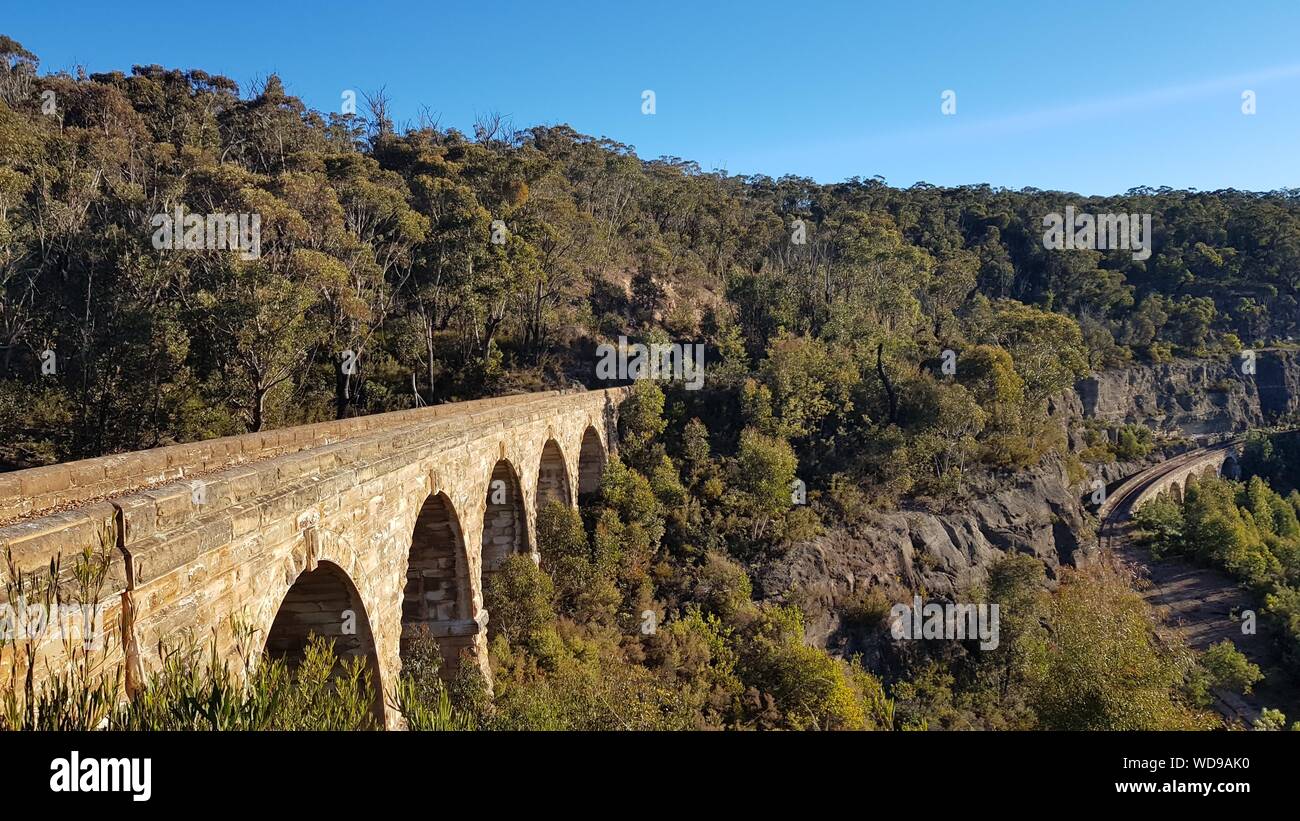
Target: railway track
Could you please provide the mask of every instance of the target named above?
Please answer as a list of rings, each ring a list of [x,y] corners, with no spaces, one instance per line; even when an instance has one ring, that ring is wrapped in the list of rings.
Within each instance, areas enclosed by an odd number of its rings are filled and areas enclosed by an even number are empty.
[[[1128,537],[1127,529],[1136,500],[1153,485],[1174,472],[1219,451],[1239,445],[1245,437],[1235,437],[1226,441],[1180,454],[1127,479],[1107,498],[1098,512],[1100,518],[1099,543],[1104,555],[1125,565],[1150,586],[1142,593],[1159,615],[1164,628],[1177,634],[1181,643],[1200,651],[1204,651],[1215,638],[1231,638],[1254,662],[1267,669],[1271,659],[1264,641],[1242,641],[1256,636],[1231,635],[1236,624],[1228,616],[1234,606],[1254,606],[1237,581],[1216,570],[1197,567],[1180,559],[1155,560],[1148,551],[1133,544]],[[1213,708],[1230,723],[1249,727],[1263,705],[1259,697],[1249,699],[1237,693],[1213,691]],[[1157,640],[1169,648],[1171,638],[1157,629]]]

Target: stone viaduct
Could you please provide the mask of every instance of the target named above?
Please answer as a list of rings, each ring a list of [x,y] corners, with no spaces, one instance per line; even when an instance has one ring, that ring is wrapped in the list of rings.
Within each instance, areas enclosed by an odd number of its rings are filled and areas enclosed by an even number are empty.
[[[581,495],[595,490],[615,442],[617,409],[627,389],[537,393],[437,406],[187,444],[0,474],[0,550],[9,550],[19,571],[37,571],[59,558],[66,578],[82,551],[99,551],[109,559],[106,581],[96,598],[104,613],[104,661],[123,667],[129,691],[160,661],[160,646],[185,635],[216,641],[219,657],[230,658],[241,648],[235,623],[270,655],[299,658],[310,633],[332,637],[341,653],[365,657],[385,703],[375,705],[392,727],[398,720],[391,695],[402,665],[404,640],[427,628],[437,641],[449,671],[466,657],[484,667],[489,608],[484,603],[484,582],[512,552],[536,554],[535,521],[538,507],[553,498],[575,507]],[[66,643],[51,629],[39,646],[35,662],[39,679],[67,662]],[[7,683],[18,656],[11,645],[0,654],[0,682]]]
[[[1224,476],[1236,479],[1240,474],[1238,453],[1231,447],[1216,447],[1189,453],[1185,459],[1174,464],[1168,464],[1142,488],[1133,500],[1131,510],[1135,511],[1147,502],[1166,493],[1171,493],[1175,499],[1181,502],[1188,480],[1204,476]]]

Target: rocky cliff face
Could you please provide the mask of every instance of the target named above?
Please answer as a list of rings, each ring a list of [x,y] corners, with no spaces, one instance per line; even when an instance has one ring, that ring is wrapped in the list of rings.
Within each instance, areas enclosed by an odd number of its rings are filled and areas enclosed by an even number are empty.
[[[1300,351],[1259,351],[1255,359],[1255,374],[1243,373],[1241,357],[1206,360],[1181,360],[1159,365],[1138,366],[1103,372],[1078,381],[1074,393],[1063,397],[1052,409],[1069,415],[1118,423],[1143,424],[1155,430],[1192,437],[1212,436],[1275,423],[1300,409]]]
[[[1061,565],[1085,562],[1092,543],[1093,525],[1084,511],[1077,487],[1072,489],[1063,463],[1055,459],[1002,489],[971,501],[958,511],[936,513],[920,510],[902,510],[875,514],[850,530],[838,530],[796,545],[778,560],[753,570],[756,586],[762,597],[782,600],[795,596],[805,612],[809,640],[830,644],[841,626],[842,610],[870,588],[880,590],[891,603],[905,600],[918,591],[927,599],[963,600],[972,588],[986,582],[987,567],[1007,552],[1025,552],[1042,559],[1050,579],[1056,579]]]
[[[843,613],[869,589],[878,589],[891,602],[904,601],[917,591],[928,599],[959,599],[987,579],[987,568],[1006,552],[1026,552],[1043,560],[1049,579],[1056,579],[1062,566],[1086,563],[1095,551],[1095,518],[1087,509],[1089,488],[1071,484],[1062,461],[1054,459],[1034,470],[1002,481],[997,489],[947,513],[907,510],[878,513],[851,529],[838,530],[791,547],[783,557],[752,569],[757,591],[765,598],[784,600],[793,597],[804,607],[809,641],[844,646]],[[1214,437],[1276,422],[1300,409],[1300,355],[1290,351],[1261,351],[1256,358],[1254,375],[1241,373],[1239,360],[1183,361],[1104,372],[1079,381],[1074,391],[1052,401],[1048,412],[1069,431],[1072,450],[1084,447],[1077,423],[1090,417],[1114,424],[1144,424],[1159,432],[1191,438]],[[1091,473],[1111,485],[1140,470],[1145,463],[1113,463],[1090,467]]]

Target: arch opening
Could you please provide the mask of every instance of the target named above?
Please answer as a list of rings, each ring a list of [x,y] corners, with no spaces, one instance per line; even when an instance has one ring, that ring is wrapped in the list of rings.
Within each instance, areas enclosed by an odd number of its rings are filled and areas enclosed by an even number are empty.
[[[502,563],[513,553],[526,552],[528,543],[525,528],[525,517],[522,494],[517,476],[509,461],[501,459],[495,465],[488,485],[483,527],[481,559],[484,582],[499,569]]]
[[[461,650],[472,645],[476,626],[472,619],[472,597],[469,568],[460,527],[450,500],[443,492],[428,496],[422,506],[413,528],[403,595],[400,652],[403,665],[419,650],[418,643],[430,639],[436,644],[443,661],[442,672],[449,676],[457,667]]]
[[[1229,479],[1238,480],[1241,478],[1241,471],[1240,464],[1235,454],[1229,454],[1225,459],[1220,470],[1220,475]]]
[[[369,671],[375,717],[383,722],[383,698],[378,657],[368,617],[358,592],[342,568],[330,562],[320,562],[316,569],[301,573],[284,596],[268,633],[264,649],[265,657],[284,660],[290,670],[296,670],[304,661],[308,645],[314,636],[333,641],[336,658],[336,674],[340,673],[344,662],[356,657],[363,658]]]
[[[566,505],[573,505],[568,476],[568,472],[562,452],[557,442],[551,438],[544,446],[538,469],[538,478],[535,496],[535,507],[539,512],[549,501],[558,501]]]
[[[482,572],[483,608],[487,611],[488,620],[486,626],[489,637],[497,631],[492,621],[493,598],[492,579],[513,554],[528,552],[528,535],[525,531],[524,495],[519,486],[519,479],[509,461],[501,458],[492,469],[492,476],[487,489],[487,505],[483,511],[483,547],[480,557]]]
[[[594,426],[589,426],[583,435],[579,457],[578,476],[578,491],[580,500],[598,492],[606,461],[605,448]]]

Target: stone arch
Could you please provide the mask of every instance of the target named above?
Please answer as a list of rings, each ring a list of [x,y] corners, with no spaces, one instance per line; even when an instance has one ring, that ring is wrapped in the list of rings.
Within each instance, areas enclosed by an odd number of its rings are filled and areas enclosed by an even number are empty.
[[[363,657],[366,661],[375,701],[373,708],[377,719],[383,720],[383,687],[377,650],[369,618],[358,590],[341,566],[322,560],[315,568],[299,574],[282,599],[266,638],[263,655],[273,659],[283,659],[291,670],[302,663],[309,640],[313,635],[333,640],[335,652],[341,662],[353,657]]]
[[[481,543],[481,569],[484,586],[487,580],[511,554],[528,551],[528,539],[524,499],[519,479],[514,467],[509,460],[501,458],[495,464],[487,487]]]
[[[1171,485],[1169,492],[1173,501],[1179,504],[1182,504],[1184,500],[1183,483],[1179,481],[1175,480]]]
[[[584,432],[581,442],[578,465],[578,491],[580,499],[598,491],[606,462],[606,452],[599,433],[594,426],[588,426]]]
[[[1237,480],[1241,479],[1241,472],[1240,463],[1235,453],[1229,453],[1225,458],[1220,470],[1220,475],[1226,478]]]
[[[449,675],[457,668],[461,649],[473,647],[477,626],[473,619],[473,599],[470,565],[458,516],[450,499],[444,492],[427,495],[413,526],[407,561],[401,612],[401,635],[399,656],[404,665],[420,635],[426,634],[436,642],[443,659],[443,671]]]
[[[562,451],[556,439],[548,439],[543,448],[538,467],[535,497],[535,507],[538,512],[548,501],[556,500],[572,507],[574,502],[571,491],[568,468]]]

